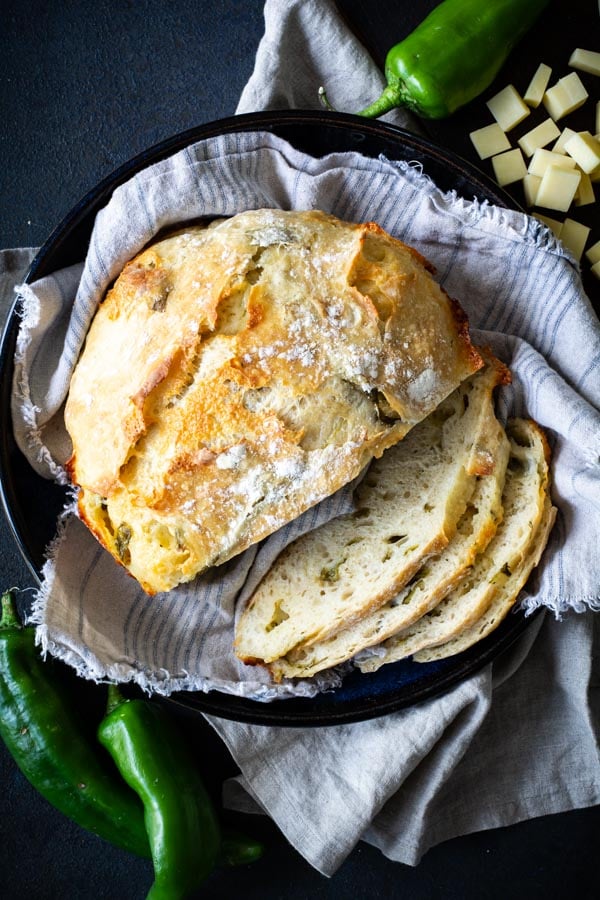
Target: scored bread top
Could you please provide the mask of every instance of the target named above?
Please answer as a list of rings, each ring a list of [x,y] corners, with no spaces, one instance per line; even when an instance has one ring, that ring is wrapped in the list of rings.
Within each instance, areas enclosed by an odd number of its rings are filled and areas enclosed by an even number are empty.
[[[78,487],[80,515],[101,541],[150,593],[166,590],[247,548],[354,478],[368,462],[400,439],[483,362],[470,342],[464,313],[438,286],[421,256],[371,223],[354,225],[317,211],[293,212],[269,209],[251,211],[206,225],[195,225],[159,239],[128,263],[97,311],[71,382],[64,419],[74,447],[68,470]]]

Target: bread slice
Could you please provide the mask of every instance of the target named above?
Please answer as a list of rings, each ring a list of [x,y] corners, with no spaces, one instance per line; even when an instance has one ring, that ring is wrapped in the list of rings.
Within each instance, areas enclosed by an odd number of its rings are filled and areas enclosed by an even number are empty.
[[[495,362],[467,380],[401,442],[372,464],[356,491],[356,511],[331,521],[297,539],[284,550],[260,584],[237,621],[235,652],[246,663],[270,663],[298,647],[307,647],[346,628],[395,597],[429,557],[439,554],[453,537],[475,487],[477,475],[492,470],[494,460],[487,448],[489,431],[496,426],[491,393],[500,379],[506,377],[506,368]]]
[[[366,465],[400,440],[483,362],[469,340],[466,317],[433,279],[430,265],[417,253],[373,224],[347,223],[319,211],[251,210],[207,226],[194,225],[160,238],[129,262],[99,307],[72,378],[64,419],[74,447],[68,470],[79,491],[79,509],[82,520],[149,593],[167,590],[243,551],[357,477]]]
[[[476,623],[462,631],[449,641],[439,646],[420,651],[413,656],[415,662],[429,662],[446,658],[462,652],[484,638],[497,628],[513,607],[532,570],[538,565],[546,545],[556,517],[557,509],[553,507],[549,497],[547,497],[542,518],[530,547],[497,593],[488,609]]]
[[[531,421],[517,419],[510,422],[509,433],[511,448],[503,496],[504,517],[487,549],[478,557],[468,575],[453,592],[413,625],[382,643],[379,649],[384,653],[357,662],[362,672],[376,671],[384,664],[408,657],[425,649],[444,644],[471,627],[481,618],[501,594],[512,572],[520,568],[524,560],[535,556],[536,536],[545,518],[549,489],[548,446],[542,431]]]
[[[458,523],[456,534],[440,555],[429,560],[397,595],[379,609],[329,638],[306,647],[301,646],[291,651],[285,657],[273,661],[268,667],[276,682],[284,678],[308,677],[354,657],[358,652],[380,642],[416,621],[448,594],[464,576],[480,552],[484,550],[494,535],[503,515],[502,494],[509,453],[509,442],[500,423],[495,419],[480,442],[479,451],[493,461],[493,465],[477,478],[475,488],[465,512]],[[490,408],[490,420],[494,412]]]

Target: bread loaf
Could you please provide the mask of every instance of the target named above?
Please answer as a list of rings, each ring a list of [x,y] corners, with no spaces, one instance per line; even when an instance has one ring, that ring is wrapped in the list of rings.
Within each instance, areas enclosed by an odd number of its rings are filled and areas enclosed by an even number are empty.
[[[257,210],[205,225],[191,226],[155,241],[127,265],[98,309],[72,379],[64,419],[74,447],[68,470],[79,489],[79,514],[100,541],[149,593],[167,590],[228,559],[263,538],[356,477],[369,461],[402,439],[483,362],[470,342],[464,315],[439,287],[422,257],[372,224],[348,224],[324,213]]]
[[[351,626],[395,597],[429,558],[440,553],[451,540],[473,492],[478,475],[493,471],[499,437],[491,394],[504,367],[492,365],[465,381],[400,443],[387,450],[381,459],[374,461],[356,491],[357,511],[341,516],[300,537],[282,552],[254,593],[237,623],[235,649],[243,661],[272,663],[294,650],[290,663],[301,658],[301,651]]]

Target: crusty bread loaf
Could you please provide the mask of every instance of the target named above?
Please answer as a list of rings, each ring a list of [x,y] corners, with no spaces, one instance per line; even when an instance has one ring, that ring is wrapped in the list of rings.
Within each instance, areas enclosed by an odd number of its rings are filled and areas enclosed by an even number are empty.
[[[433,609],[414,624],[381,644],[383,654],[358,661],[359,668],[364,672],[376,671],[381,665],[413,655],[420,661],[441,658],[459,650],[441,651],[439,656],[431,648],[446,644],[467,631],[479,633],[478,621],[499,623],[502,617],[498,610],[487,619],[486,612],[497,603],[507,612],[540,555],[547,538],[548,522],[554,516],[549,511],[548,445],[542,431],[532,422],[520,419],[510,422],[511,453],[507,471],[503,498],[504,516],[493,539],[458,587]],[[457,641],[454,647],[466,647],[469,643]]]
[[[244,550],[357,476],[367,463],[401,439],[483,362],[470,342],[464,315],[437,285],[421,256],[374,225],[350,225],[323,213],[255,210],[205,226],[193,226],[156,241],[127,265],[98,309],[72,380],[64,418],[74,447],[69,470],[79,492],[79,514],[98,538],[150,593],[167,590]]]
[[[502,426],[494,417],[491,397],[480,394],[481,402],[490,406],[490,425],[488,434],[479,442],[480,453],[493,461],[493,465],[482,470],[465,512],[458,523],[455,536],[441,553],[426,562],[401,592],[382,607],[324,641],[292,650],[285,657],[273,661],[269,668],[275,680],[279,682],[282,678],[310,677],[322,670],[344,662],[363,650],[381,642],[419,619],[444,598],[468,572],[478,554],[484,550],[494,535],[503,515],[502,494],[509,453],[509,443]]]
[[[305,648],[348,627],[396,596],[430,556],[440,553],[454,535],[475,486],[477,475],[493,471],[494,457],[490,447],[490,432],[497,434],[491,393],[505,369],[499,365],[490,365],[466,381],[400,443],[389,449],[381,459],[374,461],[356,491],[357,511],[333,520],[297,539],[282,552],[254,593],[237,623],[235,649],[242,661],[271,663],[298,648]]]

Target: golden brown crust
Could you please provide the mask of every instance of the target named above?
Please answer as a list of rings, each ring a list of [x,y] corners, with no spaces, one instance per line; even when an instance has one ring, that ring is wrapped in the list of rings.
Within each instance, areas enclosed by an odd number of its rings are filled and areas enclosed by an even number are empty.
[[[433,280],[422,257],[373,223],[354,226],[317,211],[256,210],[203,226],[188,227],[155,242],[127,264],[97,312],[72,382],[64,418],[74,446],[68,472],[81,489],[82,519],[149,592],[165,590],[242,551],[354,478],[368,462],[396,442],[483,362],[469,340],[466,317]]]

